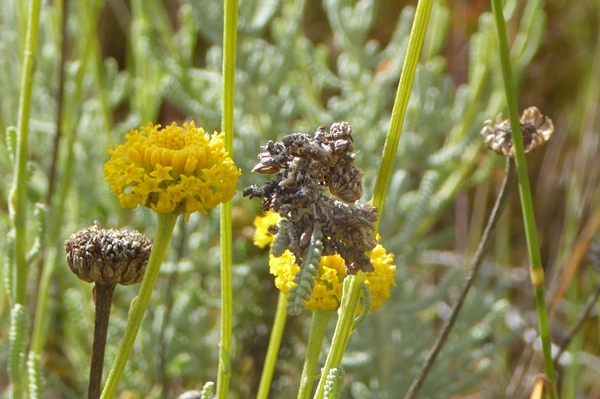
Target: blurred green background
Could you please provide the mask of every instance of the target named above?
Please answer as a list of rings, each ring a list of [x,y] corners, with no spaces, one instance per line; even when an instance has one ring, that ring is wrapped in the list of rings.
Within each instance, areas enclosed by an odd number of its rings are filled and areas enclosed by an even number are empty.
[[[71,274],[64,260],[63,241],[74,232],[98,220],[104,228],[134,228],[152,237],[156,219],[149,209],[122,210],[102,178],[108,150],[121,141],[128,130],[151,122],[165,124],[193,119],[209,133],[220,128],[221,103],[222,3],[210,0],[80,0],[43,2],[34,84],[28,169],[29,243],[40,242],[42,252],[32,260],[28,282],[30,321],[39,298],[47,298],[42,360],[43,398],[82,398],[86,389],[93,323],[91,288]],[[380,227],[383,246],[396,254],[397,286],[389,300],[355,331],[343,362],[347,373],[344,398],[400,398],[406,393],[456,296],[503,177],[503,158],[484,150],[479,134],[484,121],[506,110],[494,27],[488,1],[454,1],[435,1]],[[371,197],[406,47],[416,1],[382,0],[256,0],[240,2],[236,83],[234,160],[243,171],[234,200],[234,359],[230,398],[254,398],[266,351],[278,293],[268,272],[268,252],[252,245],[253,219],[260,214],[259,201],[241,198],[241,190],[251,184],[262,184],[264,178],[251,172],[261,145],[293,132],[313,133],[319,125],[346,120],[352,125],[358,164],[365,172],[364,202]],[[600,56],[600,2],[506,0],[505,9],[521,109],[535,105],[555,122],[553,140],[528,157],[550,309],[553,344],[561,345],[599,281],[600,257],[586,255],[599,223]],[[525,398],[543,367],[536,337],[537,326],[518,197],[515,192],[496,230],[484,267],[438,360],[420,393],[426,398]],[[194,214],[187,223],[179,221],[142,328],[120,386],[119,398],[172,398],[215,378],[218,360],[219,288],[218,209],[206,217]],[[0,237],[7,237],[11,228],[7,200],[13,177],[13,152],[26,24],[27,1],[1,0],[0,17]],[[561,398],[600,398],[600,317],[596,306],[558,364]],[[296,397],[311,314],[289,318],[270,397]],[[105,365],[112,364],[136,287],[116,288]],[[0,297],[0,389],[6,398],[10,309],[4,284]],[[34,215],[34,204],[47,205],[41,230]],[[37,289],[45,270],[50,282],[47,293]],[[4,276],[8,276],[9,254],[0,261]],[[9,240],[0,240],[0,249],[6,254]]]

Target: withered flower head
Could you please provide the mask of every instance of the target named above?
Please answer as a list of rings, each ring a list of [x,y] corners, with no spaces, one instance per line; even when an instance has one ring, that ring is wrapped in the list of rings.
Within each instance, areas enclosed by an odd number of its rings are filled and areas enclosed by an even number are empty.
[[[521,128],[523,136],[524,147],[525,153],[532,151],[550,139],[554,129],[553,123],[551,119],[541,114],[539,110],[535,107],[529,107],[523,113],[520,119]],[[484,139],[486,146],[499,154],[514,157],[514,151],[511,133],[510,120],[502,120],[502,114],[499,114],[496,119],[496,125],[493,126],[491,120],[486,120],[483,128],[480,132]]]
[[[83,281],[107,285],[114,285],[118,284],[127,285],[136,284],[142,280],[150,255],[152,247],[152,242],[139,232],[127,230],[101,229],[97,220],[93,226],[81,230],[71,235],[69,239],[65,241],[66,259],[71,270]]]
[[[315,223],[322,226],[323,237],[323,256],[338,254],[344,259],[350,274],[354,274],[361,270],[367,272],[374,271],[373,266],[365,253],[373,249],[377,243],[372,234],[378,216],[376,208],[366,205],[354,204],[362,195],[362,182],[363,172],[354,165],[352,129],[347,122],[333,123],[328,133],[324,124],[320,126],[313,137],[302,133],[296,133],[283,137],[281,142],[270,141],[262,148],[263,152],[258,155],[260,161],[252,170],[262,174],[275,174],[274,178],[261,187],[251,186],[244,190],[243,196],[262,198],[262,211],[277,211],[282,218],[278,234],[287,234],[283,241],[295,257],[297,263],[301,264],[308,247]],[[339,200],[324,195],[325,187]]]

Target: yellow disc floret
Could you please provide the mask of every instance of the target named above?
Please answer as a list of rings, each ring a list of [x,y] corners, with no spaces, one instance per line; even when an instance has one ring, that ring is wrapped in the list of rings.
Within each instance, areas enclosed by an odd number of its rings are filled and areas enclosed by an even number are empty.
[[[330,310],[335,310],[339,307],[342,295],[342,285],[346,275],[345,263],[342,257],[336,254],[332,256],[322,256],[314,286],[310,299],[306,304],[306,308],[312,311],[317,309]],[[385,300],[390,297],[390,286],[396,286],[395,279],[396,267],[393,263],[393,253],[387,253],[384,247],[379,244],[372,250],[371,259],[375,271],[366,273],[366,283],[370,290],[372,298],[371,311],[379,308]],[[295,256],[287,249],[281,257],[270,255],[269,264],[271,274],[275,275],[275,285],[286,295],[295,284],[293,280],[300,267],[295,263]],[[269,225],[277,224],[279,216],[276,212],[269,211],[265,217],[256,217],[254,224],[256,228],[254,241],[257,246],[263,247],[273,242],[273,236],[267,230]]]
[[[223,133],[215,133],[210,136],[206,135],[202,128],[196,128],[193,121],[180,127],[175,123],[160,130],[161,125],[148,124],[139,131],[132,129],[126,136],[126,142],[109,151],[111,157],[104,167],[105,180],[109,181],[111,190],[118,198],[121,206],[131,208],[142,205],[160,213],[185,213],[187,218],[192,213],[198,211],[205,214],[220,203],[226,202],[234,196],[236,183],[241,172],[235,165],[224,148]]]
[[[279,215],[277,212],[268,210],[264,217],[257,216],[254,221],[254,224],[256,227],[254,238],[254,244],[260,248],[263,248],[273,243],[274,239],[274,235],[270,234],[268,231],[268,227],[272,225],[277,225],[279,220]]]

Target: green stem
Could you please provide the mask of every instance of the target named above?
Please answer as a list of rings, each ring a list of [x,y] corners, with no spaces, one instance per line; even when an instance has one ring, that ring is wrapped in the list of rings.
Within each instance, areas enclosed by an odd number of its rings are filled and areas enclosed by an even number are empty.
[[[420,0],[417,6],[414,20],[410,35],[406,54],[392,112],[390,125],[384,145],[381,165],[379,169],[375,186],[372,204],[379,210],[379,215],[383,215],[383,209],[385,197],[393,170],[393,166],[396,155],[398,144],[400,140],[402,129],[418,63],[431,11],[433,0]],[[379,220],[376,225],[379,226]]]
[[[230,366],[231,361],[233,303],[232,272],[232,224],[231,220],[232,204],[229,200],[221,206],[220,224],[221,228],[221,313],[220,350],[217,380],[217,398],[225,399],[228,395],[231,372]],[[225,134],[225,149],[233,159],[234,109],[234,93],[237,31],[238,5],[238,0],[226,0],[224,5],[223,82],[222,130]]]
[[[306,356],[301,377],[299,391],[297,399],[308,399],[312,390],[313,384],[319,377],[316,372],[321,346],[326,333],[329,322],[334,311],[318,309],[313,312],[311,328],[306,352]]]
[[[372,204],[379,210],[379,215],[383,214],[384,202],[393,169],[393,166],[411,92],[415,74],[425,36],[432,7],[433,0],[420,0],[417,6],[414,20],[410,35],[406,54],[392,113],[390,125],[386,138],[384,146],[381,165],[379,169],[374,191]],[[339,316],[330,351],[323,369],[315,397],[323,399],[326,378],[330,370],[340,364],[352,331],[357,308],[361,293],[361,285],[365,278],[364,273],[360,272],[356,275],[347,277],[344,283],[344,292]],[[376,232],[379,225],[379,220],[376,224]]]
[[[38,299],[36,304],[36,308],[31,341],[31,350],[37,355],[41,355],[45,340],[45,332],[47,332],[47,324],[49,319],[46,312],[48,308],[48,301],[51,277],[55,268],[57,261],[57,251],[56,247],[50,247],[46,254],[45,266],[43,267],[42,274],[38,288]]]
[[[23,67],[21,75],[18,117],[17,143],[15,167],[15,173],[9,201],[10,212],[15,231],[15,254],[16,264],[14,273],[15,277],[14,281],[15,285],[13,290],[15,303],[25,304],[26,298],[26,279],[28,266],[26,259],[27,250],[26,246],[27,236],[26,228],[27,222],[27,200],[26,196],[27,174],[26,167],[28,155],[29,127],[32,91],[33,87],[34,64],[37,47],[40,15],[41,9],[41,0],[31,0],[27,18],[27,28],[25,48],[23,56]]]
[[[498,40],[500,56],[511,128],[520,197],[530,264],[530,273],[535,294],[535,300],[544,358],[544,363],[547,377],[552,387],[548,393],[550,399],[555,398],[556,386],[556,380],[551,353],[551,345],[546,306],[544,296],[544,273],[541,261],[541,256],[538,243],[532,199],[525,158],[515,87],[510,60],[510,56],[503,13],[501,0],[492,0],[492,5]]]
[[[364,281],[366,276],[361,270],[357,275],[348,277],[344,280],[343,291],[339,312],[339,316],[333,338],[331,347],[321,374],[314,398],[323,399],[326,380],[330,370],[336,367],[340,364],[354,326],[354,318],[356,314],[360,297],[361,285]],[[359,294],[353,297],[354,292]]]
[[[146,309],[150,300],[151,295],[158,276],[163,259],[169,244],[178,215],[173,213],[158,213],[158,221],[157,230],[151,254],[140,289],[138,296],[133,299],[129,312],[128,320],[122,340],[115,360],[111,369],[101,397],[103,399],[109,399],[113,397],[116,391],[119,380],[123,372],[141,324]]]
[[[286,322],[287,316],[286,303],[287,305],[287,295],[280,292],[279,294],[277,306],[268,348],[263,369],[256,399],[267,399],[268,397],[279,351],[282,338]]]
[[[34,64],[37,47],[41,7],[41,0],[30,0],[27,16],[27,29],[20,85],[20,96],[19,101],[15,169],[9,201],[10,214],[15,233],[14,246],[15,261],[13,273],[14,276],[11,301],[14,305],[13,309],[21,309],[22,318],[26,319],[25,310],[28,266],[27,257],[27,199],[26,195],[27,179],[27,172],[26,168],[28,155],[29,127],[34,70]],[[10,369],[11,397],[17,399],[22,398],[24,394],[25,371],[23,362],[19,362]],[[23,345],[11,347],[20,353],[12,353],[13,357],[25,358],[25,336],[21,336]],[[25,330],[24,326],[12,324],[10,329],[21,335]],[[13,318],[10,323],[14,323],[17,319]]]

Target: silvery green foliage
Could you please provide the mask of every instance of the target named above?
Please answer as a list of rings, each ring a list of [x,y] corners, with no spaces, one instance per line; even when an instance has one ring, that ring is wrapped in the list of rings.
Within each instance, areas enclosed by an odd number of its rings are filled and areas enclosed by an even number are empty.
[[[289,315],[300,315],[305,306],[305,303],[309,301],[315,284],[315,279],[318,273],[318,269],[323,247],[323,234],[320,226],[316,224],[312,233],[309,246],[306,251],[302,264],[294,279],[295,286],[290,289],[287,300],[288,302],[286,308]]]
[[[202,399],[209,399],[212,397],[212,393],[215,385],[214,382],[208,381],[210,382],[207,382],[203,385],[201,393],[202,393]]]
[[[394,301],[389,301],[379,310],[372,313],[370,318],[357,329],[343,362],[346,372],[352,374],[357,382],[351,385],[351,390],[356,398],[394,398],[407,392],[436,336],[436,330],[431,328],[432,323],[440,325],[448,315],[455,296],[449,293],[457,291],[463,279],[460,270],[449,271],[438,283],[434,292],[425,297],[419,292],[422,282],[419,278],[411,277],[409,270],[399,270],[398,279],[406,279],[406,283],[393,294]],[[448,340],[418,395],[426,397],[443,399],[476,387],[490,370],[491,364],[498,361],[498,349],[510,343],[522,331],[509,328],[506,322],[507,314],[510,309],[508,301],[500,300],[486,290],[493,281],[493,271],[486,268],[470,295]],[[502,384],[494,386],[487,382],[485,392],[502,391]]]
[[[26,345],[27,315],[23,306],[17,303],[13,307],[10,313],[11,322],[10,325],[10,330],[8,333],[8,371],[12,381],[19,381],[21,391],[23,391],[25,382],[24,376],[20,373],[25,363],[25,358],[24,353]],[[16,382],[11,389],[16,391]]]
[[[447,33],[449,11],[436,1],[417,73],[380,227],[383,245],[396,254],[397,286],[391,299],[362,323],[350,343],[346,369],[357,382],[351,388],[354,397],[392,397],[409,384],[434,339],[434,329],[462,279],[456,269],[444,273],[433,292],[423,292],[420,275],[432,269],[418,262],[425,251],[449,248],[454,231],[433,229],[458,193],[487,178],[495,164],[492,157],[473,174],[476,156],[481,145],[477,136],[482,121],[496,115],[504,103],[492,16],[482,14],[477,32],[470,38],[467,82],[456,88],[441,53]],[[102,164],[107,160],[107,152],[128,130],[157,120],[162,105],[168,103],[209,132],[220,129],[223,2],[208,0],[180,0],[173,14],[158,0],[132,0],[128,31],[127,56],[122,66],[112,59],[101,59],[96,33],[102,1],[70,2],[68,32],[73,47],[66,58],[64,106],[55,198],[48,210],[49,246],[96,219],[103,225],[117,227],[128,225],[143,232],[152,231],[153,215],[147,209],[123,210],[103,182]],[[343,119],[352,123],[359,167],[366,172],[364,201],[371,197],[414,14],[412,6],[404,9],[387,45],[369,38],[377,10],[376,0],[323,0],[323,8],[332,33],[327,44],[304,37],[304,8],[314,6],[306,0],[263,0],[240,3],[236,83],[234,159],[244,172],[238,187],[256,184],[257,175],[249,173],[264,142],[295,132],[313,133],[318,126]],[[185,232],[178,228],[172,241],[177,253],[165,264],[121,383],[142,397],[151,397],[174,380],[191,389],[214,377],[218,356],[219,275],[218,214],[209,217],[191,216]],[[468,299],[458,324],[428,381],[440,381],[423,389],[423,395],[445,398],[476,384],[488,366],[494,347],[504,344],[494,332],[506,328],[501,320],[507,306],[485,292],[483,282]],[[275,304],[265,292],[272,287],[264,258],[240,232],[250,224],[253,217],[239,216],[234,223],[235,362],[265,349]],[[44,2],[31,119],[32,200],[45,190],[57,115],[60,14],[52,3]],[[0,2],[0,156],[0,173],[9,176],[14,148],[10,127],[16,125],[19,77],[25,34],[25,2],[5,0]],[[73,370],[87,369],[93,319],[89,295],[57,259],[55,290],[63,294],[51,297],[48,319],[67,314],[49,334],[60,334],[69,350],[64,359]],[[528,0],[519,26],[513,54],[516,78],[520,78],[540,44],[545,22],[541,0]],[[86,372],[67,381],[50,368],[41,370],[49,388],[57,390],[60,397],[81,397],[85,389]],[[134,288],[116,291],[109,332],[115,343],[122,336]],[[289,369],[299,364],[292,355],[306,337],[286,337],[288,357],[280,360]],[[232,378],[232,397],[251,397],[238,374]],[[288,376],[275,376],[273,392],[284,392]],[[105,364],[112,364],[118,344],[108,342]],[[517,1],[508,0],[504,16],[514,18]],[[0,234],[8,231],[8,214],[0,214]],[[8,193],[11,180],[3,178],[0,189]],[[163,348],[161,361],[157,363],[157,347]],[[35,231],[35,219],[30,217],[31,231]],[[246,208],[238,214],[256,214]]]
[[[400,166],[392,176],[380,227],[383,244],[396,255],[398,289],[392,291],[392,298],[358,328],[345,355],[344,368],[358,380],[350,386],[354,398],[388,398],[403,396],[415,377],[436,337],[432,324],[439,324],[446,317],[463,280],[461,270],[454,268],[445,273],[432,292],[422,292],[419,275],[431,273],[434,262],[421,260],[425,251],[449,247],[452,242],[453,231],[432,229],[444,210],[448,209],[457,193],[487,178],[496,163],[490,159],[472,174],[481,143],[477,139],[480,123],[488,115],[497,113],[502,105],[501,79],[493,78],[500,75],[493,25],[490,14],[482,14],[480,21],[480,30],[471,38],[469,50],[470,61],[467,82],[455,90],[452,81],[445,72],[445,62],[432,51],[437,41],[428,36],[424,62],[419,65],[407,113],[396,165]],[[516,337],[518,332],[504,322],[509,305],[486,292],[485,287],[495,282],[489,268],[484,268],[480,282],[474,287],[461,312],[457,323],[420,393],[423,397],[446,398],[474,387],[484,378],[499,349]],[[443,29],[446,12],[435,5],[430,23],[438,36]],[[521,75],[528,61],[519,64],[516,73]],[[520,32],[531,26],[523,19]],[[374,341],[383,344],[372,350]],[[538,46],[529,42],[526,46],[530,49]]]
[[[361,313],[354,319],[353,329],[355,329],[366,320],[367,317],[370,312],[372,304],[372,296],[368,285],[364,281],[361,285],[361,301],[360,303],[362,307]]]
[[[324,389],[324,399],[340,399],[342,395],[343,389],[343,382],[345,374],[343,368],[336,368],[331,369],[328,373]]]
[[[290,238],[288,233],[290,229],[291,225],[286,219],[281,219],[278,223],[278,233],[275,237],[271,249],[271,254],[275,257],[281,257],[285,252],[290,242]]]
[[[66,354],[69,363],[73,370],[86,370],[86,372],[78,373],[74,373],[70,376],[69,381],[78,392],[78,396],[84,395],[87,390],[88,372],[89,368],[90,356],[89,348],[91,348],[93,335],[89,333],[93,330],[94,323],[93,304],[88,301],[91,291],[91,286],[82,284],[81,289],[75,288],[69,288],[62,293],[60,300],[56,300],[49,313],[53,314],[59,307],[64,313],[70,315],[62,322],[62,328],[64,328],[64,338],[65,342],[69,342],[72,349],[70,353]],[[69,277],[76,281],[75,275]]]
[[[41,396],[42,388],[41,367],[41,363],[40,356],[30,351],[27,362],[28,378],[28,397],[31,399],[39,399]]]

